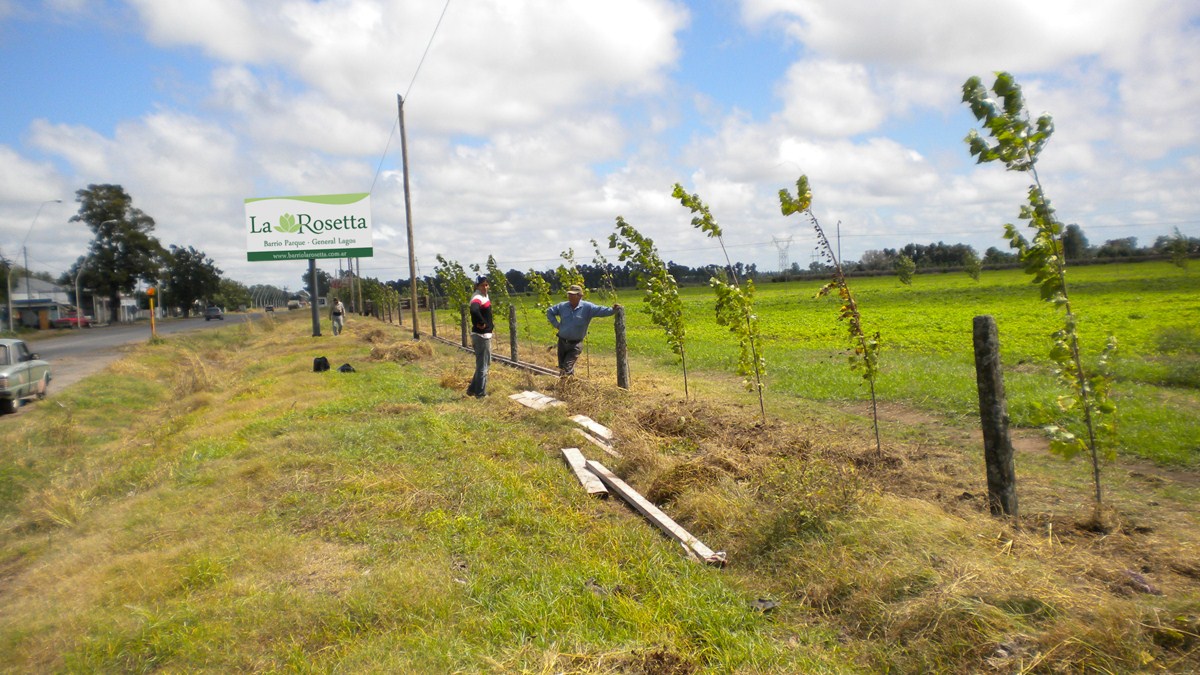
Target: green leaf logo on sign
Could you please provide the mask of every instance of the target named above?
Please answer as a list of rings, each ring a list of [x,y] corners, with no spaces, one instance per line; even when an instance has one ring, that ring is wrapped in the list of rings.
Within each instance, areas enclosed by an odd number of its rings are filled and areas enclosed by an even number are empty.
[[[295,216],[293,214],[285,213],[280,216],[276,231],[287,233],[299,233],[300,227],[296,222]]]

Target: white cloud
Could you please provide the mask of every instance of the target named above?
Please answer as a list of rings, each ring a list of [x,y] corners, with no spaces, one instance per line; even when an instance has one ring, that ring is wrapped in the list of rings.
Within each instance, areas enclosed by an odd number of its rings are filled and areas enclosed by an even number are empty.
[[[265,0],[252,5],[242,0],[207,0],[200,2],[189,0],[128,0],[142,18],[149,40],[163,46],[198,46],[212,57],[231,62],[257,62],[286,53],[287,37],[271,17],[278,12],[283,3],[272,0]]]
[[[852,136],[876,129],[885,120],[885,108],[872,87],[867,70],[861,64],[841,63],[826,61],[802,61],[792,65],[778,93],[785,103],[780,117],[793,129],[800,133],[828,137]]]
[[[35,147],[63,158],[80,174],[91,176],[103,175],[107,168],[107,156],[111,143],[100,134],[88,128],[76,125],[52,124],[44,120],[35,120],[31,126],[30,142]]]
[[[753,25],[769,20],[784,20],[789,34],[809,51],[839,59],[897,68],[914,66],[927,71],[958,73],[1003,69],[1016,71],[1057,67],[1074,58],[1094,54],[1105,45],[1124,41],[1128,31],[1136,29],[1137,18],[1150,15],[1166,1],[1146,2],[1135,10],[1123,0],[1065,0],[1049,3],[1038,0],[1011,0],[983,3],[947,3],[936,0],[903,0],[885,3],[849,3],[838,0],[743,0],[743,18]]]
[[[10,147],[0,145],[0,203],[13,203],[61,198],[63,193],[62,183],[55,167],[49,162],[36,162],[22,156]]]

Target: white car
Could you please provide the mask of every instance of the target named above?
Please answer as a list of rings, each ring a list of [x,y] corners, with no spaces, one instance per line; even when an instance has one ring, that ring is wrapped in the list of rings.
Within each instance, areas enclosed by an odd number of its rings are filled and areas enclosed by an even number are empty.
[[[0,339],[0,413],[15,413],[23,400],[31,398],[45,398],[51,377],[49,363],[39,359],[38,354],[31,352],[24,341],[16,339]]]

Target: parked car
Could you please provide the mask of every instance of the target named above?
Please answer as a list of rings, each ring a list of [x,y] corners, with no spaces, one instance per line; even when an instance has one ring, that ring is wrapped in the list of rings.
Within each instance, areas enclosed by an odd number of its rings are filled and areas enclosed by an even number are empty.
[[[266,305],[265,308],[265,312],[272,313],[275,311],[273,305]]]
[[[215,306],[211,306],[206,308],[204,316],[207,321],[215,319],[219,320],[223,320],[223,310],[219,307]]]
[[[15,339],[0,339],[0,413],[15,413],[23,400],[31,398],[45,398],[51,377],[49,363],[39,359],[38,354],[31,353],[25,341]]]
[[[51,326],[56,329],[81,327],[86,328],[91,327],[92,323],[91,319],[86,316],[79,317],[73,313],[51,320]]]

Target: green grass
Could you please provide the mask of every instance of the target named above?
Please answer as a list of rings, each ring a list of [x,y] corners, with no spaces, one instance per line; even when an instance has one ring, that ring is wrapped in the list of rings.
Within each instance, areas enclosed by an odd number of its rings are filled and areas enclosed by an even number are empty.
[[[986,271],[977,283],[964,274],[918,275],[911,286],[903,286],[893,277],[850,278],[867,333],[880,331],[884,348],[876,389],[882,401],[899,403],[955,418],[978,416],[972,337],[973,317],[991,314],[998,324],[1012,424],[1019,426],[1040,427],[1057,417],[1056,399],[1067,392],[1054,381],[1048,356],[1051,333],[1061,327],[1061,315],[1038,298],[1037,290],[1020,270]],[[1071,268],[1069,278],[1073,307],[1078,317],[1085,361],[1094,363],[1109,333],[1117,338],[1120,349],[1114,362],[1119,435],[1108,447],[1164,464],[1200,467],[1200,275],[1185,274],[1171,264],[1157,262]],[[759,284],[756,301],[767,365],[768,405],[778,396],[830,401],[864,401],[869,397],[865,382],[847,366],[847,326],[837,320],[837,298],[813,298],[822,281]],[[704,287],[682,289],[688,335],[688,365],[694,377],[706,371],[735,372],[738,347],[729,332],[714,323],[712,293]],[[679,363],[641,309],[640,293],[627,289],[618,298],[628,307],[629,354],[665,365]],[[612,349],[612,330],[598,320],[589,337],[593,349]],[[534,340],[548,345],[553,340],[548,324],[535,320]]]
[[[624,393],[600,381],[604,354],[593,352],[596,381],[583,380],[561,394],[572,406],[616,428],[626,458],[608,463],[645,494],[664,494],[663,508],[733,563],[724,570],[696,564],[619,500],[598,501],[582,493],[557,450],[580,442],[559,410],[536,413],[515,406],[505,394],[555,383],[496,366],[489,400],[462,397],[473,364],[469,355],[441,346],[412,362],[371,361],[364,333],[378,324],[354,319],[342,337],[314,340],[301,316],[206,331],[141,347],[105,372],[26,408],[0,426],[0,654],[2,672],[444,672],[619,673],[974,672],[985,670],[1003,642],[1028,644],[1028,660],[1001,659],[1000,667],[1127,672],[1155,663],[1182,670],[1197,666],[1191,617],[1200,611],[1194,566],[1197,490],[1185,481],[1150,484],[1132,474],[1114,473],[1110,493],[1128,527],[1099,538],[1077,534],[1068,518],[1087,501],[1086,476],[1039,455],[1022,459],[1023,531],[987,516],[957,494],[980,490],[976,456],[946,440],[956,429],[893,425],[892,463],[878,464],[857,440],[868,426],[834,406],[812,416],[808,400],[781,401],[767,426],[721,378],[696,381],[701,402],[687,402],[658,383],[675,377],[654,367],[655,355],[635,361],[638,389]],[[1111,590],[1135,566],[1171,591],[1167,596],[1126,596]],[[312,358],[355,365],[357,373],[311,373]],[[781,602],[771,615],[752,609],[758,597]],[[407,344],[407,328],[380,329]]]

